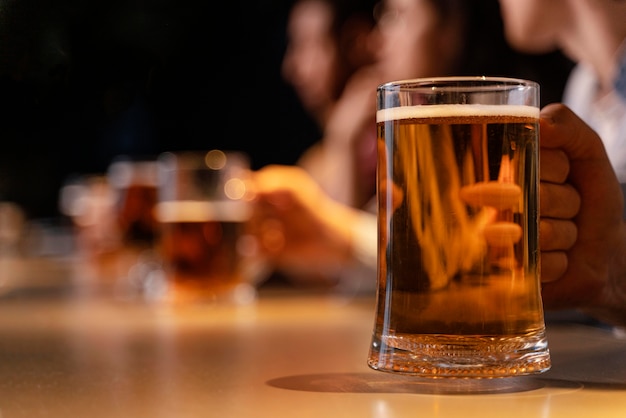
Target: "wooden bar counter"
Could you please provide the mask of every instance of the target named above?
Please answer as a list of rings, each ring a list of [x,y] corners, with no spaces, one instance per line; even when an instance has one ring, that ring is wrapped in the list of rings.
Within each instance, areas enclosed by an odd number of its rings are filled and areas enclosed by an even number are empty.
[[[0,418],[201,417],[255,418],[360,417],[389,418],[412,417],[568,417],[626,418],[626,337],[616,330],[558,316],[548,320],[548,335],[553,364],[551,371],[539,376],[486,380],[434,380],[396,375],[370,370],[366,363],[374,316],[374,297],[262,288],[255,303],[236,307],[199,305],[176,308],[133,300],[124,300],[78,289],[76,273],[67,263],[51,260],[3,261],[0,265],[3,292],[0,298]]]

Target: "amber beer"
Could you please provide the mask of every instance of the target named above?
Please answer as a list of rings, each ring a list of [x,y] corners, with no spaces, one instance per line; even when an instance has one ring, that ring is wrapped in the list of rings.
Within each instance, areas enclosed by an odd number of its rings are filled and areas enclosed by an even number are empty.
[[[228,293],[245,280],[242,268],[240,239],[248,213],[246,207],[237,202],[187,201],[167,201],[158,203],[156,210],[157,218],[161,225],[160,251],[169,287],[168,298],[174,301],[217,299]]]
[[[378,309],[368,364],[374,369],[430,376],[488,377],[529,374],[547,370],[550,365],[540,293],[538,237],[538,107],[522,105],[493,105],[437,104],[425,106],[405,106],[379,110],[377,123],[379,150],[379,238]]]

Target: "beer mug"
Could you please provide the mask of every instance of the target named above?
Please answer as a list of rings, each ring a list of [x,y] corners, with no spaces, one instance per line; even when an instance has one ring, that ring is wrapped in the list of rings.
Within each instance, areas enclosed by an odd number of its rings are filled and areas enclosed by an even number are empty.
[[[484,77],[444,77],[390,82],[379,86],[377,92],[379,253],[376,320],[367,365],[376,370],[430,377],[468,377],[485,378],[527,375],[544,372],[551,367],[540,290],[538,234],[539,180],[538,172],[539,86],[535,82],[517,79]]]
[[[252,301],[255,296],[256,245],[253,237],[245,232],[250,213],[250,171],[248,157],[243,152],[212,150],[208,152],[194,151],[162,154],[159,158],[159,199],[156,209],[156,217],[160,225],[159,249],[166,288],[163,299],[173,302],[234,302],[242,304]]]

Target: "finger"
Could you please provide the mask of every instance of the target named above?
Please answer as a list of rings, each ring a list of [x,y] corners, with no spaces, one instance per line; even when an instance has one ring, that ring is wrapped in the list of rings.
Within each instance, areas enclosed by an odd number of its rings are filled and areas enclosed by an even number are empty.
[[[574,222],[554,219],[541,219],[540,224],[539,244],[542,251],[564,250],[568,250],[575,244],[577,237],[577,228]]]
[[[550,283],[557,280],[566,272],[568,265],[568,259],[566,253],[561,251],[547,251],[541,253],[541,283]]]
[[[570,219],[577,215],[579,211],[581,203],[581,198],[577,191],[569,184],[558,184],[541,182],[540,187],[540,212],[542,217],[560,218],[565,219]]]
[[[569,161],[566,154],[562,150],[545,148],[541,148],[540,153],[540,180],[555,183],[564,183],[567,179],[569,172]]]
[[[280,212],[284,212],[289,211],[290,208],[293,207],[296,197],[291,190],[286,190],[276,190],[272,192],[265,193],[261,196],[267,203],[268,205],[272,206],[275,211]]]
[[[303,171],[301,168],[294,166],[279,165],[268,165],[260,169],[253,173],[253,179],[257,188],[259,193],[268,192],[273,192],[279,190],[291,190],[294,188],[294,184],[301,184],[304,176]]]
[[[610,163],[603,144],[599,136],[573,112],[563,104],[552,104],[542,108],[540,124],[541,134],[540,139],[542,148],[559,148],[563,150],[570,160],[570,172],[568,180],[577,190],[580,194],[582,204],[576,220],[579,225],[594,225],[594,227],[579,228],[579,238],[591,246],[591,252],[605,253],[603,246],[613,245],[606,241],[605,235],[607,230],[622,221],[623,198],[618,180]],[[547,210],[547,206],[542,205],[543,210]],[[551,205],[557,202],[548,200]],[[606,199],[607,195],[615,198]],[[602,216],[597,215],[601,209]]]

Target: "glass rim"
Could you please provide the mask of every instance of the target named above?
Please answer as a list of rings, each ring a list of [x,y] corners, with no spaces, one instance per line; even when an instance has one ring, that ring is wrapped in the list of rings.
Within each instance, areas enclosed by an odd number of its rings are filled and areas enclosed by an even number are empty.
[[[434,77],[412,78],[390,81],[380,84],[376,89],[380,91],[416,91],[422,89],[444,91],[452,89],[483,89],[491,87],[495,89],[499,89],[503,87],[516,88],[522,87],[531,88],[539,88],[538,82],[522,78],[498,76],[442,76],[440,77]]]

